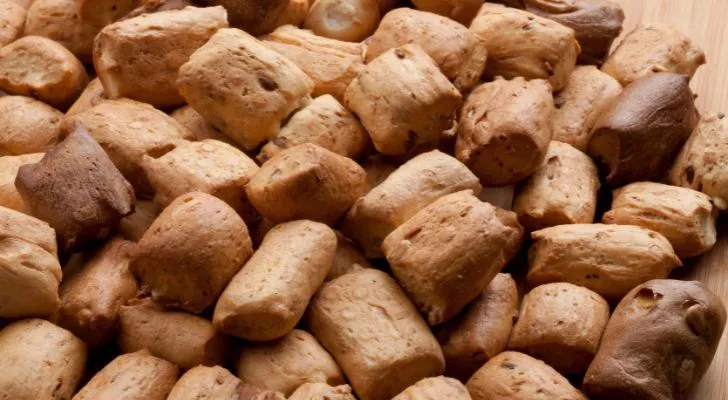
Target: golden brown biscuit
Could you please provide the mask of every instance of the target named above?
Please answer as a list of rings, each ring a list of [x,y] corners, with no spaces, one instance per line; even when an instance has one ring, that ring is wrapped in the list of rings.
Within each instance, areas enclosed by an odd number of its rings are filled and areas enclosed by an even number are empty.
[[[467,97],[460,112],[460,118],[455,149],[455,156],[470,168],[485,186],[500,186],[514,183],[525,178],[535,171],[542,163],[552,136],[551,120],[554,110],[550,85],[545,81],[540,79],[527,81],[520,77],[508,80],[499,77],[494,81],[480,85]]]
[[[514,322],[518,315],[518,294],[516,284],[510,274],[499,273],[493,279],[479,297],[474,300],[456,317],[441,326],[436,335],[442,347],[446,362],[446,375],[451,376],[465,382],[483,365],[489,360],[506,349]]]
[[[420,11],[408,8],[400,8],[386,14],[378,28],[369,41],[366,53],[366,61],[369,62],[390,49],[412,43],[419,44],[437,64],[444,75],[453,82],[454,86],[461,92],[466,92],[473,88],[480,79],[485,69],[487,54],[485,41],[479,36],[471,32],[464,26],[448,18],[428,12]]]
[[[94,66],[107,96],[112,99],[127,98],[147,103],[160,108],[178,106],[184,104],[184,100],[177,90],[176,83],[179,68],[185,63],[196,49],[203,45],[219,30],[228,26],[226,11],[221,7],[198,8],[188,7],[181,10],[171,10],[142,15],[114,23],[105,27],[95,38],[93,50]],[[133,48],[133,53],[127,50]]]
[[[291,113],[307,104],[313,88],[313,81],[291,61],[275,52],[249,34],[237,29],[220,29],[207,43],[195,51],[189,59],[179,70],[177,88],[186,101],[209,122],[247,150],[252,150],[264,141],[274,138],[279,132],[281,124]]]
[[[611,301],[619,300],[634,287],[651,279],[666,278],[673,269],[682,265],[669,242],[666,238],[658,233],[645,228],[628,225],[573,224],[551,227],[532,233],[533,244],[529,251],[529,263],[528,282],[533,286],[554,282],[568,282],[586,287]]]
[[[689,189],[651,182],[637,182],[613,191],[612,209],[603,215],[603,222],[608,224],[635,225],[645,227],[661,234],[667,238],[680,258],[687,258],[697,256],[711,249],[716,242],[716,227],[717,211],[706,194]]]
[[[354,203],[342,225],[342,233],[356,242],[368,258],[382,257],[381,244],[387,235],[427,205],[445,195],[468,189],[480,191],[481,187],[476,176],[464,165],[451,156],[438,151],[431,151],[420,155],[410,160],[388,176],[384,181]]]
[[[356,162],[311,143],[305,143],[282,151],[265,163],[252,177],[245,188],[249,201],[264,217],[274,222],[283,222],[300,219],[307,219],[325,223],[330,225],[336,222],[365,191],[365,172]]]
[[[61,304],[57,323],[77,335],[92,349],[106,344],[112,337],[118,319],[120,307],[137,294],[138,285],[129,268],[129,263],[133,249],[131,242],[116,237],[109,240],[102,248],[95,252],[93,256],[78,273],[65,277],[59,291]]]
[[[189,370],[179,378],[166,400],[246,400],[241,397],[242,382],[225,368],[218,366],[209,367],[200,365]]]
[[[292,61],[304,72],[310,77],[314,84],[312,95],[318,97],[327,94],[334,96],[338,101],[343,102],[344,92],[350,83],[364,66],[363,57],[365,46],[360,43],[347,42],[319,36],[310,31],[289,26],[283,26],[264,37],[264,43],[269,47]]]
[[[140,196],[150,196],[153,191],[142,167],[144,154],[159,157],[170,151],[187,139],[193,139],[192,134],[169,116],[147,104],[127,99],[106,100],[94,107],[65,118],[63,124],[63,130],[71,131],[76,123],[86,128],[106,152],[114,163]]]
[[[376,148],[380,153],[391,155],[405,154],[419,144],[437,142],[443,132],[451,127],[462,99],[461,95],[442,73],[437,65],[418,44],[409,44],[388,50],[367,65],[350,84],[344,95],[344,105],[358,116],[369,133]]]
[[[345,384],[343,374],[333,359],[311,334],[301,330],[296,329],[274,341],[259,343],[247,343],[242,346],[240,356],[235,364],[238,377],[245,382],[264,389],[280,392],[289,397],[299,386],[308,383],[325,383],[332,386]]]
[[[466,385],[473,400],[550,400],[554,399],[565,400],[588,400],[585,396],[572,386],[569,381],[555,370],[543,362],[522,353],[507,351],[495,356],[476,372]]]
[[[47,321],[39,319],[26,319],[9,324],[0,331],[0,368],[3,372],[0,376],[0,394],[10,400],[71,399],[83,376],[87,355],[86,345],[82,341],[66,330],[58,327]]]
[[[246,196],[245,187],[259,169],[256,163],[240,150],[226,143],[211,139],[207,139],[197,142],[186,142],[160,157],[156,158],[145,154],[141,165],[155,193],[155,201],[160,210],[168,205],[176,198],[186,193],[196,191],[210,194],[226,202],[251,226],[260,218]]]
[[[166,310],[148,298],[143,300],[133,301],[126,305],[122,305],[118,311],[118,325],[116,333],[116,342],[123,353],[130,353],[146,349],[153,355],[171,362],[183,369],[189,369],[199,365],[225,365],[227,358],[227,353],[230,347],[228,338],[215,331],[211,322],[201,317],[183,312]]]
[[[88,82],[88,77],[82,64],[75,56],[60,44],[47,38],[38,36],[26,36],[0,48],[0,89],[10,94],[36,97],[37,99],[61,109],[69,107],[82,91]]]
[[[215,308],[213,322],[219,331],[248,340],[261,341],[277,339],[292,331],[303,315],[311,298],[323,282],[331,267],[336,249],[336,234],[327,226],[313,221],[299,220],[277,225],[267,233],[261,245],[244,267],[233,279],[222,294]]]
[[[42,102],[27,97],[17,96],[5,96],[0,98],[0,124],[3,128],[0,134],[0,155],[17,155],[44,152],[57,143],[60,139],[61,129],[60,124],[64,114]]]
[[[552,120],[553,140],[567,143],[581,151],[586,151],[590,138],[591,130],[603,109],[608,106],[622,92],[622,87],[614,78],[592,66],[577,66],[569,77],[565,87],[554,96],[555,112]]]
[[[706,56],[697,44],[674,27],[666,25],[656,24],[645,26],[639,26],[627,35],[611,54],[602,67],[602,71],[612,76],[624,86],[628,85],[637,80],[656,73],[669,72],[682,75],[687,75],[690,79],[699,67],[706,62]]]
[[[363,400],[384,400],[389,399],[425,377],[440,375],[444,369],[444,361],[441,349],[424,321],[393,279],[383,272],[373,269],[366,269],[341,276],[323,285],[311,302],[307,318],[308,325],[316,338],[330,352],[344,372],[359,398]]]
[[[394,275],[430,325],[437,325],[452,318],[481,293],[495,276],[517,252],[522,242],[523,228],[519,225],[515,214],[495,207],[488,203],[481,202],[469,189],[444,196],[425,207],[387,236],[382,244],[382,250],[385,255]]]
[[[728,120],[723,113],[718,114],[712,113],[703,117],[683,147],[668,174],[667,180],[671,184],[691,188],[704,193],[711,197],[717,208],[724,211],[728,206],[728,159],[726,149],[728,145]]]
[[[532,13],[495,4],[485,3],[470,26],[470,31],[479,36],[485,41],[489,59],[486,68],[486,75],[493,77],[503,76],[506,80],[521,76],[527,79],[547,79],[555,91],[560,91],[565,85],[569,76],[575,67],[577,57],[581,49],[576,39],[574,30],[552,20],[540,17]]]
[[[552,141],[549,145],[544,162],[530,177],[518,184],[513,203],[513,211],[517,213],[519,221],[527,230],[532,231],[562,224],[593,223],[594,219],[600,185],[598,171],[596,166],[590,157],[568,144],[556,141]]]
[[[4,46],[16,40],[22,34],[27,14],[25,8],[11,0],[2,0],[0,3],[0,47]]]
[[[160,304],[198,313],[214,303],[228,283],[253,253],[252,244],[245,224],[235,211],[223,201],[202,192],[192,192],[179,197],[164,209],[141,238],[129,268],[140,281],[143,290],[151,292],[152,298]]]
[[[602,297],[588,289],[565,282],[556,282],[535,287],[525,295],[517,321],[514,326],[511,335],[509,349],[528,354],[547,363],[562,374],[584,374],[599,347],[600,341],[608,320],[610,310],[609,305]]]
[[[175,384],[179,374],[179,368],[170,362],[151,356],[147,350],[118,356],[95,375],[91,379],[72,399],[76,400],[165,400]]]
[[[371,147],[371,141],[367,132],[357,118],[331,95],[323,95],[313,100],[305,107],[295,113],[281,130],[278,136],[263,146],[257,157],[258,161],[263,163],[286,149],[305,143],[312,143],[337,154],[357,160]]]
[[[440,399],[463,400],[472,400],[466,387],[462,383],[455,379],[440,376],[438,377],[426,378],[410,386],[404,391],[393,398],[392,400],[433,400]]]

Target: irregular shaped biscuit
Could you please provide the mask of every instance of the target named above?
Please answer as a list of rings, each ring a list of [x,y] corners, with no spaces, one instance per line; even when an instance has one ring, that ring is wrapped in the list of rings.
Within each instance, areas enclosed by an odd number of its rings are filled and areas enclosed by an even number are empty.
[[[572,224],[552,227],[531,233],[534,243],[529,251],[529,263],[528,282],[533,286],[553,282],[568,282],[586,287],[592,290],[611,301],[619,300],[634,287],[650,279],[666,278],[673,269],[682,265],[667,239],[658,233],[645,228],[628,225]]]
[[[602,67],[602,71],[612,76],[624,86],[626,86],[639,79],[659,72],[670,72],[687,76],[691,78],[699,67],[707,62],[705,53],[688,37],[672,26],[657,24],[655,25],[639,26],[627,35],[608,58]]]
[[[142,15],[114,23],[101,30],[94,42],[93,54],[95,69],[104,87],[105,94],[110,98],[128,98],[147,103],[159,108],[179,106],[185,102],[175,86],[179,69],[190,57],[195,50],[206,43],[218,30],[227,27],[227,15],[223,7],[196,8],[188,7],[181,10],[171,10]]]
[[[25,203],[35,216],[47,222],[56,230],[62,250],[75,251],[86,248],[103,239],[117,226],[121,218],[133,212],[135,199],[132,187],[124,178],[101,147],[97,144],[84,128],[77,124],[62,142],[50,149],[38,163],[20,166],[15,182],[17,189]]]
[[[207,43],[195,51],[189,59],[179,70],[177,88],[186,101],[209,122],[222,131],[245,149],[252,150],[264,141],[273,138],[278,134],[282,122],[294,111],[306,105],[313,88],[313,81],[291,61],[275,52],[253,37],[239,29],[220,29]]]

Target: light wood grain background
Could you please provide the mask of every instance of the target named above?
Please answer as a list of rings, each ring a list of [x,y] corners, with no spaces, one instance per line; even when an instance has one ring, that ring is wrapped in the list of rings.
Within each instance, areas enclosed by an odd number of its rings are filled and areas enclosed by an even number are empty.
[[[674,25],[700,45],[707,54],[708,63],[699,69],[693,80],[691,85],[698,96],[697,104],[701,112],[728,112],[728,0],[615,0],[623,6],[626,17],[624,34],[630,31],[638,24],[660,23]],[[720,226],[720,240],[712,251],[704,256],[693,265],[688,265],[685,270],[678,273],[679,277],[700,280],[723,298],[725,304],[728,305],[728,216],[723,216]],[[712,365],[703,379],[688,400],[728,400],[728,329],[724,334]]]

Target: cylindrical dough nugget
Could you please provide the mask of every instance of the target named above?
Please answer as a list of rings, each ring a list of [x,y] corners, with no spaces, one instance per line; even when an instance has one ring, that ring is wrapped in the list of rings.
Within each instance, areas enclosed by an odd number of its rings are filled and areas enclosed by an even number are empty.
[[[296,27],[300,27],[304,22],[309,10],[309,0],[289,0],[284,10],[276,20],[272,26],[279,27],[289,25]]]
[[[252,36],[238,29],[221,29],[204,45],[194,52],[187,62],[179,69],[177,88],[186,101],[208,121],[247,150],[252,150],[265,140],[274,138],[279,132],[281,123],[294,111],[306,105],[313,88],[313,81],[291,61],[272,50]]]
[[[718,114],[712,113],[703,117],[680,152],[668,174],[668,182],[674,185],[686,187],[702,192],[710,196],[717,207],[721,210],[728,208],[728,120],[723,113]]]
[[[177,73],[181,65],[188,61],[191,54],[210,39],[218,29],[227,28],[227,12],[220,6],[204,8],[188,7],[181,10],[172,10],[142,15],[106,26],[95,39],[93,53],[95,69],[109,98],[128,98],[147,103],[160,108],[178,106],[185,103],[176,88]]]
[[[34,153],[15,156],[4,156],[0,157],[0,207],[6,207],[26,214],[31,215],[31,212],[16,189],[15,182],[19,168],[23,165],[28,164],[33,164],[39,162],[43,157],[44,153]]]
[[[564,88],[554,96],[554,103],[556,108],[552,121],[553,140],[570,144],[580,151],[586,151],[590,136],[591,129],[602,110],[621,93],[622,87],[616,80],[609,75],[600,71],[594,66],[578,66],[571,74]]]
[[[645,228],[628,225],[574,224],[556,226],[531,233],[533,244],[529,251],[529,264],[528,281],[532,286],[561,281],[576,284],[590,289],[611,301],[619,300],[634,287],[651,279],[666,278],[673,269],[682,265],[669,242],[664,236]]]
[[[282,26],[263,38],[266,45],[292,61],[304,72],[310,77],[314,84],[312,96],[318,97],[328,93],[343,103],[344,93],[350,83],[364,66],[363,57],[365,46],[361,43],[346,42],[316,35],[310,31],[290,26]]]
[[[328,385],[324,383],[307,383],[302,385],[290,396],[288,400],[357,400],[352,394],[350,385],[341,385],[334,387]]]
[[[438,400],[442,399],[459,400],[472,400],[466,387],[459,381],[455,379],[439,376],[440,377],[426,378],[409,387],[391,400]]]
[[[258,213],[253,208],[245,192],[245,187],[259,169],[256,163],[241,151],[229,144],[215,140],[209,139],[196,142],[184,142],[174,149],[158,158],[145,154],[142,163],[145,173],[155,193],[155,201],[161,210],[176,198],[186,193],[197,191],[210,194],[226,202],[243,218],[247,225],[251,225],[259,219]]]
[[[69,107],[82,91],[88,82],[88,77],[83,65],[71,52],[55,41],[39,36],[26,36],[0,48],[0,89],[12,94],[36,97],[40,100],[61,109]]]
[[[45,151],[57,143],[61,132],[60,123],[64,114],[40,101],[31,98],[19,96],[5,96],[0,98],[0,125],[2,129],[0,133],[0,155],[16,155],[41,152]]]
[[[301,385],[308,383],[324,383],[335,386],[344,384],[344,378],[340,369],[333,359],[311,334],[301,330],[295,329],[283,337],[274,341],[259,343],[247,343],[242,346],[240,357],[234,366],[238,376],[245,382],[261,388],[281,392],[288,397]]]
[[[389,49],[365,66],[347,88],[344,97],[344,105],[358,116],[369,133],[378,152],[388,155],[403,155],[419,144],[438,142],[444,130],[451,128],[462,100],[462,96],[441,71],[433,59],[417,44],[408,44],[403,46]]]
[[[22,34],[27,14],[25,8],[15,2],[8,0],[0,0],[0,48],[14,41]]]
[[[127,99],[107,100],[90,109],[65,118],[63,122],[63,129],[71,132],[73,124],[78,123],[84,126],[107,153],[118,169],[131,184],[139,195],[150,195],[153,191],[141,165],[145,154],[158,157],[173,149],[185,139],[191,139],[193,135],[169,116],[147,104]]]
[[[119,355],[99,372],[74,396],[72,400],[165,400],[175,384],[179,374],[179,368],[170,362],[154,357],[145,350],[134,353]]]
[[[635,80],[660,72],[671,72],[687,76],[691,78],[699,67],[707,62],[705,53],[689,38],[674,27],[660,24],[639,26],[625,36],[622,41],[610,55],[602,67],[602,71],[612,76],[625,87]]]
[[[58,295],[58,289],[62,276],[61,268],[56,257],[37,245],[15,237],[0,237],[0,318],[44,317],[54,312],[58,309],[60,302]]]
[[[697,384],[710,365],[720,341],[726,322],[726,309],[720,298],[711,292],[701,283],[696,281],[652,280],[633,289],[617,306],[604,333],[601,346],[584,379],[584,390],[593,400],[608,400],[677,399],[686,398],[691,388]]]
[[[213,139],[234,145],[233,141],[223,133],[209,123],[196,111],[188,105],[186,105],[170,113],[170,116],[191,133],[193,140],[201,141],[207,139]]]
[[[488,54],[488,61],[486,65],[486,75],[493,77],[501,76],[507,79],[521,76],[527,79],[547,79],[555,91],[560,91],[565,85],[569,76],[575,67],[577,57],[581,49],[576,39],[574,30],[551,20],[537,16],[529,12],[494,4],[485,3],[470,26],[470,31],[482,37],[485,41]]]
[[[99,78],[95,78],[89,82],[89,83],[81,94],[76,100],[66,113],[66,116],[70,116],[85,111],[94,107],[107,99],[103,86]]]
[[[428,12],[420,11],[408,8],[400,8],[386,14],[377,30],[372,36],[367,48],[366,55],[367,62],[371,61],[389,49],[404,45],[408,43],[415,43],[421,46],[438,65],[445,76],[453,82],[455,87],[462,92],[470,90],[480,79],[485,68],[487,55],[486,45],[481,37],[471,32],[464,26],[448,18]]]
[[[129,270],[128,266],[131,257],[132,243],[118,238],[112,238],[106,245],[96,252],[89,262],[85,264],[77,274],[65,277],[60,289],[61,307],[59,313],[58,325],[69,330],[85,341],[90,348],[95,348],[105,344],[111,339],[118,317],[120,307],[136,295],[138,286],[135,278]]]
[[[312,30],[315,34],[325,37],[344,41],[357,42],[364,40],[374,32],[380,21],[380,11],[378,5],[378,0],[317,0],[312,4],[304,23],[305,28]]]
[[[367,132],[355,116],[331,95],[324,95],[315,99],[305,107],[294,114],[281,130],[277,137],[263,146],[257,158],[262,164],[283,150],[305,143],[312,143],[338,154],[356,160],[370,148],[371,141]]]
[[[391,173],[384,181],[354,203],[347,215],[342,227],[342,233],[356,242],[368,258],[382,257],[381,244],[387,235],[427,205],[445,195],[468,189],[479,192],[481,187],[476,176],[464,165],[451,156],[436,150],[415,157]]]
[[[451,319],[482,292],[493,278],[510,260],[517,252],[523,239],[523,230],[513,212],[502,210],[480,200],[469,190],[443,196],[421,210],[387,236],[383,242],[382,249],[394,275],[430,325],[436,325]]]
[[[599,347],[600,341],[609,317],[609,304],[600,296],[589,289],[564,282],[558,282],[537,286],[525,295],[519,315],[511,334],[509,349],[522,352],[544,361],[562,374],[584,374]]]
[[[717,213],[711,201],[709,196],[695,190],[652,182],[637,182],[613,191],[612,209],[603,215],[603,222],[608,224],[631,225],[641,226],[660,233],[669,240],[678,256],[683,259],[699,255],[711,249],[716,242],[716,225]]]
[[[248,400],[241,397],[241,390],[242,382],[225,368],[218,366],[209,367],[201,365],[188,370],[177,382],[167,398],[169,400]]]
[[[143,290],[150,291],[153,299],[163,305],[177,307],[197,314],[213,304],[233,276],[237,273],[253,252],[252,245],[246,225],[233,209],[221,200],[202,192],[192,192],[179,197],[164,210],[144,234],[139,243],[130,267],[133,273],[139,278]]]
[[[216,328],[222,332],[248,340],[261,341],[277,339],[292,331],[303,315],[311,298],[324,280],[332,265],[336,247],[336,234],[327,226],[313,221],[301,220],[277,225],[266,235],[261,245],[244,267],[232,280],[220,297],[215,308],[213,321]]]
[[[506,349],[513,324],[518,315],[518,293],[515,281],[509,274],[498,273],[478,298],[469,304],[457,317],[443,325],[436,335],[440,342],[446,361],[446,375],[454,377],[464,382],[471,377],[473,373],[489,360]]]
[[[27,319],[12,323],[0,331],[0,397],[9,400],[62,400],[71,398],[83,376],[87,357],[87,350],[85,344],[71,333],[44,320],[38,319]]]
[[[228,338],[216,332],[210,321],[201,317],[183,312],[166,310],[147,298],[121,306],[118,312],[119,319],[116,340],[121,352],[128,353],[146,349],[153,355],[171,362],[184,369],[189,369],[199,365],[225,365],[229,346]]]
[[[498,77],[493,81],[477,87],[467,98],[461,110],[455,152],[456,157],[470,168],[480,179],[483,184],[489,186],[500,186],[514,183],[528,176],[542,164],[552,135],[551,121],[554,111],[551,88],[547,82],[541,79],[528,81],[520,77],[508,80]]]
[[[395,281],[385,273],[374,269],[367,269],[342,276],[323,285],[311,302],[307,319],[308,325],[316,338],[330,352],[344,372],[359,398],[363,400],[384,400],[389,399],[423,378],[440,375],[445,367],[441,349],[425,322]]]
[[[372,268],[371,264],[364,256],[355,244],[351,243],[345,236],[338,232],[337,233],[337,245],[333,263],[330,271],[325,280],[328,281],[332,280],[342,275],[352,272],[367,268]]]
[[[56,233],[52,227],[46,222],[26,214],[21,213],[16,210],[11,209],[0,206],[0,238],[17,238],[35,245],[46,251],[56,258],[57,254],[57,244]]]
[[[331,224],[335,223],[365,191],[365,172],[356,162],[311,143],[304,143],[281,152],[265,163],[245,187],[249,201],[264,217],[274,222],[282,222],[300,219],[306,219]]]
[[[605,181],[611,186],[619,186],[636,181],[659,180],[667,171],[681,147],[688,138],[699,121],[699,114],[694,103],[695,98],[686,76],[666,72],[648,75],[633,82],[623,90],[619,96],[603,109],[593,127],[587,150],[588,154],[608,172]]]
[[[507,351],[495,356],[476,372],[466,385],[473,400],[588,400],[585,396],[572,386],[566,378],[543,362],[522,353]]]
[[[149,1],[147,0],[76,0],[76,5],[81,19],[91,21],[103,27],[110,24],[119,19],[124,17],[136,7],[142,3]]]
[[[598,171],[596,166],[590,157],[568,144],[552,140],[549,145],[543,165],[536,170],[531,176],[518,185],[513,204],[513,210],[518,216],[519,221],[527,230],[532,231],[556,225],[594,222],[595,213],[600,185]]]
[[[452,19],[466,26],[469,26],[483,4],[482,0],[413,0],[412,2],[417,9],[441,15]]]

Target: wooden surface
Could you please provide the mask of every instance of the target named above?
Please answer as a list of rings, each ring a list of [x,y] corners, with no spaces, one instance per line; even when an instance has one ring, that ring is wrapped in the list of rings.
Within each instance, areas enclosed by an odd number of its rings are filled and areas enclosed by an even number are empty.
[[[699,69],[692,82],[693,90],[699,95],[697,103],[701,112],[716,111],[728,112],[728,20],[728,0],[615,0],[623,6],[626,17],[624,33],[631,31],[638,24],[660,23],[674,25],[700,45],[707,54],[708,63]],[[689,265],[677,274],[681,278],[701,280],[713,291],[722,297],[728,306],[728,216],[723,216],[720,226],[720,239],[715,248],[692,265]],[[728,400],[728,331],[725,331],[711,368],[689,398],[691,400]]]

